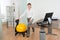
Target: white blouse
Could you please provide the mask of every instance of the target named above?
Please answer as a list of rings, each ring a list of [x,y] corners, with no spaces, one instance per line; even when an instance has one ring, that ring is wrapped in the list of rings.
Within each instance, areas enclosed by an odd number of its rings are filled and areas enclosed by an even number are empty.
[[[31,10],[27,10],[21,15],[20,16],[21,19],[24,15],[25,16],[26,13],[27,17],[27,18],[31,18],[32,21],[33,17],[33,11]]]

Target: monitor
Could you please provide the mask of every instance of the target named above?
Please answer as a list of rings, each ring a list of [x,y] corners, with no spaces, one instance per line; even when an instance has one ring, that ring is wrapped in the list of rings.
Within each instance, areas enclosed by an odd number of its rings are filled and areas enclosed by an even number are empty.
[[[52,18],[53,12],[48,12],[50,13],[46,13],[45,17],[43,21],[43,22],[48,21],[49,16],[52,20]]]

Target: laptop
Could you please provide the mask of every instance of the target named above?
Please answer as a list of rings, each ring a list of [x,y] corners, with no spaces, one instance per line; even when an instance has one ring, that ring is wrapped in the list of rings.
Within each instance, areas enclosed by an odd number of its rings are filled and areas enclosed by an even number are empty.
[[[48,24],[48,18],[51,18],[52,19],[53,12],[48,12],[50,13],[46,13],[44,20],[41,22],[37,22],[38,25],[44,24]]]

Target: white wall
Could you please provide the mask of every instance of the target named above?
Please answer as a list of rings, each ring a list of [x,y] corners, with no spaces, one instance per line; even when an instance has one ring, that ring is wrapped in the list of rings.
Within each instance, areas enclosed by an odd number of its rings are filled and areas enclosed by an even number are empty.
[[[12,0],[12,4],[15,3],[14,5],[15,7],[15,13],[14,11],[15,18],[18,18],[19,17],[20,9],[20,0]]]
[[[59,3],[60,5],[60,0],[27,0],[27,2],[31,2],[32,4],[32,9],[33,7],[35,18],[34,16],[35,20],[35,21],[39,19],[45,18],[44,17],[45,13],[48,12],[54,12],[53,18],[54,17],[59,18],[60,20],[60,7]],[[19,14],[23,13],[24,9],[25,11],[26,5],[25,7],[26,0],[1,0],[1,12],[5,17],[4,16],[4,21],[6,21],[6,6],[11,5],[12,5],[13,1],[15,4],[15,6],[16,10],[15,8],[16,12],[14,13]]]
[[[32,7],[34,10],[35,15],[34,13],[35,17],[35,21],[39,19],[40,19],[44,18],[45,14],[45,13],[50,12],[54,12],[53,17],[58,18],[60,19],[60,0],[29,0],[28,3],[30,1],[32,3]]]
[[[20,14],[22,14],[26,9],[27,0],[20,0],[20,7],[19,5],[20,9]]]
[[[5,22],[7,17],[7,13],[6,6],[12,6],[12,3],[15,3],[15,13],[17,16],[18,12],[19,7],[18,9],[19,5],[19,0],[1,0],[1,14],[3,14],[5,16],[3,20],[3,22]]]
[[[0,15],[1,13],[1,0],[0,1]]]
[[[1,14],[3,14],[5,16],[3,20],[4,21],[6,21],[6,6],[9,6],[11,2],[11,0],[1,0]]]
[[[23,14],[24,9],[25,11],[26,5],[25,7],[26,3],[26,0],[1,0],[1,14],[3,14],[5,16],[3,20],[3,22],[5,22],[7,17],[6,5],[7,6],[12,6],[13,3],[15,3],[14,7],[15,5],[15,14],[16,16],[15,17],[19,16],[22,12]]]

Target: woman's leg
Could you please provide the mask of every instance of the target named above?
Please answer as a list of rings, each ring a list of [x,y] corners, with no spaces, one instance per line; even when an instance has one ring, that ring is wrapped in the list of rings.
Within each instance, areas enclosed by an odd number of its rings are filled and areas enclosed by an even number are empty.
[[[34,32],[35,31],[34,26],[33,27],[32,23],[31,21],[29,25],[31,25],[32,25],[32,31]]]
[[[27,32],[27,37],[31,36],[30,35],[30,27],[28,27]]]
[[[33,33],[35,31],[33,26],[32,29]]]

